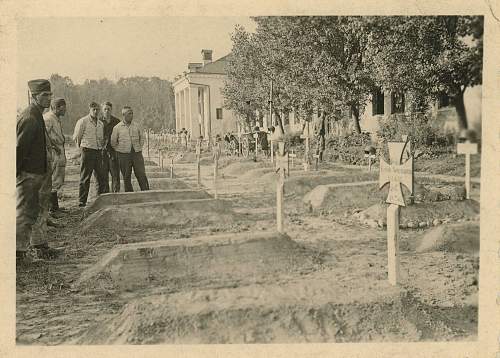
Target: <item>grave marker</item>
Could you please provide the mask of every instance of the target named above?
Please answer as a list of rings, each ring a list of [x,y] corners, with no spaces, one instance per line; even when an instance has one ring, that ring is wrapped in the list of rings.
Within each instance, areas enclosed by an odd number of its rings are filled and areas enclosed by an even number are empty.
[[[464,154],[466,163],[465,166],[465,183],[466,195],[466,199],[470,199],[471,184],[470,175],[470,156],[478,153],[478,143],[464,142],[466,143],[457,143],[457,154]]]
[[[390,164],[387,164],[381,156],[380,161],[380,167],[379,190],[389,183],[389,193],[386,202],[390,204],[387,210],[387,226],[388,248],[388,276],[389,282],[393,285],[397,285],[399,278],[399,231],[400,207],[405,205],[401,184],[405,185],[413,195],[413,157],[410,157],[407,161],[402,164],[401,163],[406,144],[405,142],[388,142],[390,158]]]
[[[216,143],[213,147],[214,170],[214,198],[216,199],[218,198],[217,189],[218,166],[218,162],[221,152],[220,143]]]
[[[314,153],[313,158],[315,158],[315,171],[318,171],[319,160],[320,156],[319,154],[315,154]]]
[[[258,132],[257,132],[253,134],[253,136],[255,139],[255,143],[254,158],[255,163],[257,160],[257,156],[258,140]]]
[[[294,158],[298,157],[297,156],[294,152],[293,148],[292,151],[289,155],[289,157],[291,160],[292,168],[294,168]]]
[[[284,187],[285,175],[288,170],[289,166],[289,157],[288,153],[285,153],[285,143],[281,141],[278,144],[278,152],[276,158],[276,173],[279,174],[277,182],[277,231],[284,234],[283,225],[283,215],[284,193]]]
[[[174,160],[173,155],[170,160],[170,178],[172,179],[174,175]]]
[[[309,122],[306,122],[306,124],[304,128],[304,130],[300,138],[305,139],[305,152],[304,157],[305,155],[304,162],[304,169],[305,171],[309,171],[310,167],[310,163],[309,154],[310,147],[309,142],[311,135],[309,127]]]
[[[196,153],[197,171],[197,182],[199,188],[201,185],[201,170],[200,166],[201,148],[201,142],[199,141],[197,141],[196,148]]]

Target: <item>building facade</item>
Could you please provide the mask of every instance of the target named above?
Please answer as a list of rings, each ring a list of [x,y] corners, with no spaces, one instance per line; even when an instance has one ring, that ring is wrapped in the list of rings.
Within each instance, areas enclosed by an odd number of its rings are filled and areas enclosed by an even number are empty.
[[[176,132],[184,128],[190,132],[192,140],[202,136],[206,139],[213,138],[218,134],[223,135],[228,132],[235,132],[237,129],[237,119],[235,114],[231,111],[223,108],[224,99],[221,93],[226,77],[225,67],[229,55],[212,62],[212,50],[204,50],[201,51],[203,63],[189,63],[187,71],[175,78],[173,83],[175,98]]]

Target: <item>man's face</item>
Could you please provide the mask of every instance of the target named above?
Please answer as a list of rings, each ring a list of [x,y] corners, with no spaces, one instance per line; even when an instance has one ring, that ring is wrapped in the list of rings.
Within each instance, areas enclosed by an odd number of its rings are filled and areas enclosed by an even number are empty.
[[[57,106],[55,110],[55,114],[59,117],[61,117],[65,115],[66,111],[66,106],[65,104],[61,104]]]
[[[92,107],[91,109],[90,107],[90,111],[89,113],[92,118],[96,118],[99,112],[99,108],[97,107]]]
[[[108,105],[103,105],[102,108],[102,112],[104,117],[106,118],[110,118],[110,116],[112,112],[112,107]]]
[[[52,96],[52,92],[41,92],[33,95],[37,104],[43,108],[49,108],[50,106]]]
[[[132,122],[133,118],[133,112],[130,108],[124,115],[124,119],[127,124],[130,124]]]

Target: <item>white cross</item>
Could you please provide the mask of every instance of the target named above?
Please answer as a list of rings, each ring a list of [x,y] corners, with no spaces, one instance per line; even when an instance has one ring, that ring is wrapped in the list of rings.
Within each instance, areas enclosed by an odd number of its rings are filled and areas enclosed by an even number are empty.
[[[465,183],[466,195],[466,199],[470,199],[471,184],[470,175],[470,155],[474,155],[478,153],[478,143],[465,142],[467,143],[457,143],[457,154],[465,154],[466,163],[465,168]]]

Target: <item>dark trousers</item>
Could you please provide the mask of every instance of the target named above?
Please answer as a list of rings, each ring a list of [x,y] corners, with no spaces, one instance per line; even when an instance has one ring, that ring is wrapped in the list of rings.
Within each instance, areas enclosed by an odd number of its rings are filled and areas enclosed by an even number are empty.
[[[103,168],[102,161],[103,163],[103,152],[99,150],[81,147],[80,177],[79,192],[79,204],[86,204],[90,187],[90,180],[93,173],[96,181],[97,194],[107,193],[104,181]],[[109,184],[108,186],[108,192],[109,190]]]
[[[109,193],[109,173],[111,176],[111,180],[112,184],[111,188],[113,193],[120,192],[120,172],[118,159],[116,153],[104,153],[103,164],[104,186],[105,186],[104,190]]]
[[[149,190],[149,184],[146,175],[144,160],[141,152],[132,152],[130,153],[117,153],[118,155],[119,167],[123,177],[125,192],[132,192],[133,190],[131,179],[132,168],[138,181],[141,191]]]
[[[35,174],[22,171],[16,178],[16,192],[17,196],[16,209],[16,251],[26,251],[29,245],[33,227],[38,217],[40,210],[40,191],[46,176],[42,174]]]

